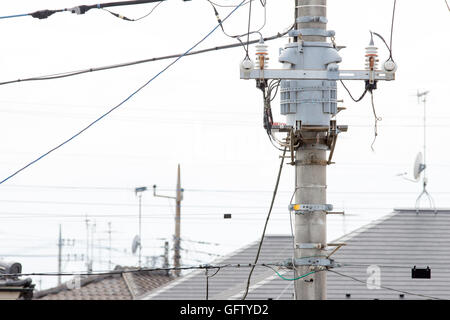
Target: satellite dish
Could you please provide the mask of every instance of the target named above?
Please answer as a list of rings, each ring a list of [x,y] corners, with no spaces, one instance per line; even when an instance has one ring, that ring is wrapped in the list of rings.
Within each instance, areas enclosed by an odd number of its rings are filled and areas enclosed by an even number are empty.
[[[413,169],[413,175],[415,180],[417,181],[420,177],[421,172],[425,169],[425,165],[423,163],[423,157],[421,152],[419,152],[416,157]]]
[[[132,245],[132,253],[135,254],[137,250],[137,248],[141,246],[141,240],[139,236],[140,235],[136,235],[133,240]]]

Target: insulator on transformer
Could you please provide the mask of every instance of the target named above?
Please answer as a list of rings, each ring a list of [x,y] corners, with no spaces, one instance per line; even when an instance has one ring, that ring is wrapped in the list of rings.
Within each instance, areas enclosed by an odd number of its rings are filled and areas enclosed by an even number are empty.
[[[265,44],[263,39],[262,38],[257,46],[256,44],[256,59],[255,68],[258,69],[267,69],[268,67],[268,62],[269,58],[268,53],[268,46],[266,45]]]
[[[378,54],[378,48],[374,45],[373,36],[371,33],[371,39],[368,47],[364,48],[366,49],[365,60],[365,69],[368,70],[377,70],[378,68],[378,61],[379,63]]]

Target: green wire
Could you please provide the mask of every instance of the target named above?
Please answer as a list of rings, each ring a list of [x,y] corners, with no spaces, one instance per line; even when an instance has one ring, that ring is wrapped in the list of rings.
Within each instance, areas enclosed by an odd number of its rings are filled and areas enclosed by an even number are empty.
[[[278,276],[284,280],[291,281],[293,281],[303,278],[316,272],[317,271],[313,271],[301,276],[292,279],[286,278],[278,272],[279,271],[274,270]]]

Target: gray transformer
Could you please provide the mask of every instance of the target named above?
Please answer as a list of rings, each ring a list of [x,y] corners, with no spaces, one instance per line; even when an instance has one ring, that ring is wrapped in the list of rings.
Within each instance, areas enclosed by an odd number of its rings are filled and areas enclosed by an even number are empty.
[[[286,115],[286,123],[296,128],[297,126],[297,121],[301,121],[302,125],[329,126],[331,117],[337,113],[337,86],[335,80],[282,80],[280,94],[281,114]],[[341,62],[341,58],[332,44],[324,42],[301,42],[289,43],[281,52],[279,60],[283,65],[283,69],[304,70],[325,70],[334,71],[338,69],[337,63]]]

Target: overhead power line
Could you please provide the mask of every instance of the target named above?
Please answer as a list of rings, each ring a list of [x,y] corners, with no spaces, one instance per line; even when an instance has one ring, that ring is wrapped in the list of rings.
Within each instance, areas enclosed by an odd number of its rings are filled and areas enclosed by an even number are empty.
[[[126,21],[135,22],[143,19],[151,15],[156,8],[161,4],[164,2],[162,1],[161,1],[153,7],[149,13],[145,14],[145,15],[135,19],[131,19],[127,17],[117,13],[110,11],[106,9],[102,9],[108,12],[114,16],[118,18]]]
[[[158,57],[150,58],[128,62],[104,66],[88,68],[80,70],[71,71],[40,76],[27,77],[27,78],[11,80],[0,82],[0,85],[4,85],[22,82],[49,80],[59,79],[64,78],[81,75],[83,74],[101,71],[126,67],[152,62],[181,57],[180,56],[184,54],[175,54]],[[243,45],[240,43],[236,43],[234,44],[222,45],[196,51],[191,51],[183,55],[188,56],[201,54],[214,51],[219,51],[221,50],[235,48]],[[284,32],[265,38],[264,37],[264,41],[269,41],[274,40],[285,36],[291,28]],[[253,40],[248,43],[252,44],[257,43],[261,40]]]
[[[214,265],[209,265],[209,264],[194,266],[175,267],[161,268],[144,268],[134,269],[107,271],[94,271],[88,274],[86,271],[74,272],[64,272],[60,273],[56,272],[44,272],[24,273],[2,274],[0,272],[0,277],[10,277],[33,276],[89,276],[112,275],[129,273],[148,272],[156,271],[191,270],[197,270],[232,268],[246,268],[256,266],[264,267],[271,266],[276,266],[279,264],[262,264],[254,265],[250,263],[234,263],[236,264]]]
[[[266,231],[268,224],[272,211],[277,193],[280,180],[283,166],[286,152],[288,150],[285,146],[281,160],[281,161],[276,182],[269,210],[266,219],[261,238],[255,259],[254,265],[256,265],[259,259],[260,254]],[[245,300],[248,294],[250,285],[251,277],[255,267],[253,266],[250,271],[248,278],[244,295],[243,294],[242,300]]]
[[[397,289],[380,285],[379,288],[387,290],[415,296],[418,296],[430,299],[437,300],[447,300],[441,298],[422,294],[416,293],[411,292]],[[333,273],[334,273],[342,277],[344,277],[348,278],[365,285],[367,284],[367,281],[363,280],[361,280],[352,276],[347,275],[330,269],[326,270]]]
[[[86,131],[98,122],[100,121],[127,102],[138,93],[171,67],[186,55],[207,39],[210,35],[214,33],[220,25],[218,24],[210,31],[199,41],[195,44],[189,49],[170,63],[164,68],[154,76],[117,105],[102,115],[71,137],[43,154],[34,160],[30,162],[18,170],[11,174],[7,177],[0,181],[0,185],[7,181],[29,167],[63,146],[71,141]],[[226,21],[236,10],[238,10],[246,0],[243,0],[240,4],[233,9],[222,21]]]
[[[5,16],[0,16],[0,19],[4,19],[21,17],[30,16],[34,18],[41,19],[45,19],[56,13],[66,12],[70,12],[76,14],[84,14],[88,11],[92,9],[102,9],[112,7],[134,5],[152,3],[166,1],[164,0],[137,0],[133,1],[125,1],[113,2],[101,3],[93,5],[81,5],[70,8],[51,10],[48,9],[40,10],[30,13],[13,15]]]

